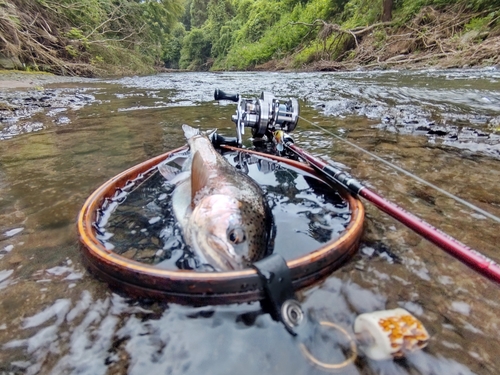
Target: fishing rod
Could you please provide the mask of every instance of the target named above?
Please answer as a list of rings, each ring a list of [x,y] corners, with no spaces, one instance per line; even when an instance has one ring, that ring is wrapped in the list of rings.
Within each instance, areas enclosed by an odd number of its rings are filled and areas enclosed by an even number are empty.
[[[445,233],[372,191],[347,173],[300,148],[294,144],[293,138],[286,133],[295,129],[299,118],[299,112],[297,100],[291,99],[285,102],[281,102],[269,93],[263,92],[259,98],[254,100],[243,99],[239,94],[227,94],[220,90],[216,89],[214,95],[215,100],[227,100],[238,102],[238,109],[231,119],[237,126],[237,143],[241,145],[241,135],[246,127],[251,127],[253,137],[260,137],[266,134],[273,134],[279,148],[284,147],[307,162],[316,170],[331,181],[343,187],[352,194],[361,196],[386,213],[468,266],[475,271],[495,282],[500,283],[500,267],[496,262]]]
[[[484,276],[500,284],[500,267],[496,262],[462,243],[400,207],[379,195],[345,172],[308,153],[294,144],[290,136],[283,134],[283,140],[284,146],[289,150],[306,161],[321,174],[333,182],[340,185],[352,194],[361,196],[373,204],[379,209],[391,216],[403,224],[450,254]]]

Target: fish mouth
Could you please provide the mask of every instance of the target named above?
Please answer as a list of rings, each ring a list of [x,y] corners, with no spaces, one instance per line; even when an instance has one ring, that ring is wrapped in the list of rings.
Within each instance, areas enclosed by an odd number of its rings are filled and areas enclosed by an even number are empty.
[[[204,251],[206,257],[214,262],[209,262],[217,265],[220,270],[239,270],[244,268],[246,263],[235,254],[234,256],[230,253],[234,253],[234,249],[232,249],[230,245],[225,242],[218,237],[211,234],[207,239],[207,243],[208,247],[207,251]]]

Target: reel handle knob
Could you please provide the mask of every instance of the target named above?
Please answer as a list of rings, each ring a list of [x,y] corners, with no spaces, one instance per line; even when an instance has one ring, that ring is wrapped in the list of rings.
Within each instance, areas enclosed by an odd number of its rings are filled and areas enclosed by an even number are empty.
[[[228,94],[219,89],[215,89],[214,95],[214,99],[217,100],[227,100],[235,102],[238,102],[239,98],[239,94]]]

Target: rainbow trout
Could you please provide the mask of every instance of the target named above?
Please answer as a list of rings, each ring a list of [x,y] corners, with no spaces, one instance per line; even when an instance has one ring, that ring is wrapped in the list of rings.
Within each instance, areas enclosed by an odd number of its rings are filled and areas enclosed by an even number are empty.
[[[219,271],[240,270],[267,255],[270,242],[272,223],[272,214],[260,186],[245,174],[240,172],[226,161],[213,147],[208,137],[188,125],[182,125],[191,150],[191,158],[186,162],[191,173],[173,177],[178,171],[167,165],[160,165],[159,169],[163,176],[177,185],[173,194],[172,201],[174,213],[182,228],[184,240],[201,259]]]

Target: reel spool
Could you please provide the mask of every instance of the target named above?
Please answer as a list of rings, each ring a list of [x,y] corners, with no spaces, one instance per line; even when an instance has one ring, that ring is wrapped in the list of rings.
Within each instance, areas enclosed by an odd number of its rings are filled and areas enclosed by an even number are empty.
[[[298,102],[295,98],[291,98],[286,101],[281,101],[275,98],[274,94],[267,92],[262,92],[260,98],[250,99],[243,98],[238,94],[228,94],[216,88],[214,95],[214,100],[229,100],[238,103],[236,113],[232,117],[232,121],[236,124],[237,138],[238,145],[242,144],[242,136],[245,127],[251,128],[252,136],[259,138],[265,135],[267,131],[272,132],[278,130],[282,130],[286,132],[292,132],[297,125],[299,117],[299,107]]]

